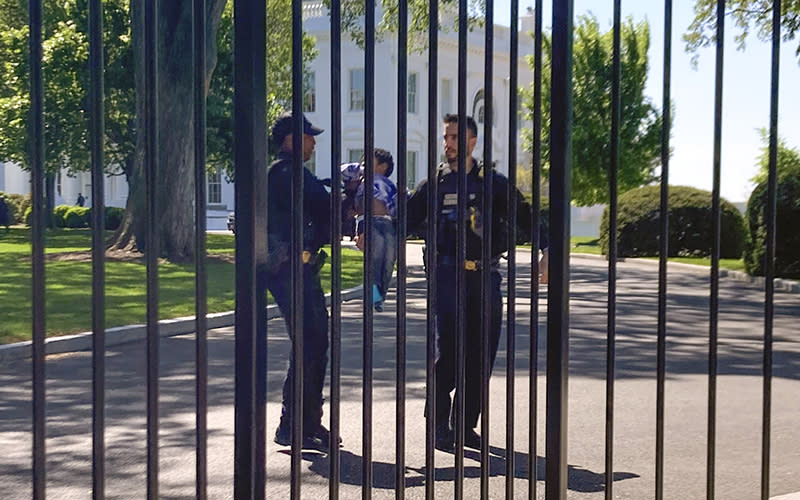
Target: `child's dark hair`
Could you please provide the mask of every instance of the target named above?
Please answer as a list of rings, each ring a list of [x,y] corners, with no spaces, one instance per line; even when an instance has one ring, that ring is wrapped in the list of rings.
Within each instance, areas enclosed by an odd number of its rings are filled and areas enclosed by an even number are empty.
[[[384,176],[389,177],[393,173],[394,167],[394,163],[393,158],[390,152],[386,150],[379,148],[375,148],[374,153],[376,161],[376,164],[381,164],[383,163],[387,165],[387,170]]]

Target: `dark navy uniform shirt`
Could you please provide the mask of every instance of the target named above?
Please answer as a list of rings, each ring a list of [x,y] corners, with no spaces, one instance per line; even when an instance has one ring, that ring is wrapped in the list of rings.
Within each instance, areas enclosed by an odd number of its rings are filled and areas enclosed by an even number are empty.
[[[508,212],[509,181],[505,176],[491,169],[488,173],[484,173],[484,168],[471,158],[474,166],[467,175],[467,200],[466,259],[471,260],[480,260],[482,255],[482,228],[484,213],[483,189],[487,174],[492,176],[492,218],[491,253],[493,257],[498,257],[509,249]],[[438,188],[437,217],[438,221],[437,236],[437,248],[439,256],[456,256],[457,238],[458,174],[445,164],[439,168],[437,177]],[[428,180],[423,180],[409,199],[407,207],[408,219],[408,234],[425,234],[423,229],[428,219],[427,215]],[[528,239],[531,225],[531,215],[530,206],[524,199],[521,193],[517,189],[517,221],[518,231]],[[546,241],[541,246],[546,247]]]
[[[268,232],[270,239],[276,239],[283,242],[291,242],[292,208],[291,204],[292,182],[292,157],[291,153],[280,152],[276,161],[270,167],[268,173]],[[330,195],[320,180],[304,166],[303,171],[303,233],[304,249],[315,252],[323,245],[330,242],[330,232],[331,210]]]

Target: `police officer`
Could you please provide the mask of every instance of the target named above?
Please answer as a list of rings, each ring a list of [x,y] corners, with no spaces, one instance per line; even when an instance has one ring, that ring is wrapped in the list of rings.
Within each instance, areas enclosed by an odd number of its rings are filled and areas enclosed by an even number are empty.
[[[327,363],[328,335],[328,313],[319,274],[326,255],[320,248],[330,241],[330,196],[322,182],[307,169],[303,167],[303,314],[303,436],[302,447],[324,451],[329,450],[330,432],[321,424],[323,399],[322,392]],[[272,129],[272,139],[279,149],[278,158],[270,167],[268,173],[268,256],[265,276],[267,285],[286,320],[290,337],[294,337],[288,321],[291,309],[291,267],[289,263],[292,211],[291,202],[293,154],[302,154],[303,162],[309,160],[315,148],[315,139],[323,130],[313,125],[303,116],[302,151],[293,152],[291,113],[285,113],[277,119]],[[293,388],[294,366],[292,353],[283,390],[283,405],[281,419],[274,438],[276,443],[286,446],[291,444],[291,428],[293,405]]]
[[[436,258],[438,272],[437,303],[438,356],[435,366],[436,379],[435,396],[436,448],[447,451],[453,450],[454,436],[451,426],[451,393],[456,386],[457,291],[450,284],[456,283],[456,272],[465,267],[466,307],[464,406],[465,404],[465,445],[472,448],[480,448],[480,437],[475,430],[480,412],[480,394],[481,380],[491,375],[481,373],[481,313],[485,300],[491,303],[491,325],[489,333],[490,371],[496,355],[501,329],[502,314],[501,277],[498,268],[499,257],[509,248],[508,219],[508,181],[506,177],[480,164],[471,156],[477,141],[477,125],[472,117],[467,117],[466,157],[465,164],[467,179],[466,262],[457,263],[458,199],[458,115],[449,114],[444,117],[443,145],[447,162],[440,166],[437,176],[438,190],[437,213],[437,256],[427,255],[427,259]],[[419,233],[427,218],[428,181],[422,181],[408,201],[408,234]],[[483,184],[491,174],[493,187],[491,249],[492,259],[488,262],[481,262],[482,250]],[[517,191],[517,220],[523,235],[530,232],[530,207]],[[481,268],[490,267],[491,284],[488,290],[482,290]]]

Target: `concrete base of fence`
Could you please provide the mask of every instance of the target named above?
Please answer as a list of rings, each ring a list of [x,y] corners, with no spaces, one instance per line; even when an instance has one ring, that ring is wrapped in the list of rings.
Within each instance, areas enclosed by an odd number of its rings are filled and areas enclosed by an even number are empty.
[[[49,355],[88,350],[92,348],[92,331],[70,335],[54,337],[45,339],[45,354]],[[137,324],[106,329],[106,347],[138,341],[146,338],[147,325]],[[188,334],[196,331],[196,324],[195,315],[159,321],[159,336],[164,337]],[[0,346],[0,365],[16,360],[32,357],[32,341],[25,341]],[[234,325],[235,319],[235,311],[207,314],[207,328],[210,330]],[[359,286],[341,292],[341,301],[347,301],[363,297],[363,286]],[[267,307],[267,319],[272,319],[280,316],[278,305],[274,304]],[[331,294],[326,294],[326,305],[331,306]]]

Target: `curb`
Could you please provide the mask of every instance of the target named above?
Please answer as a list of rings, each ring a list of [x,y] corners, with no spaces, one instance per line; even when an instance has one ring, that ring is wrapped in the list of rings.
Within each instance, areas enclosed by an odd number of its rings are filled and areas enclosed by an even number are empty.
[[[93,332],[89,331],[71,335],[45,338],[45,355],[61,354],[70,352],[91,350],[92,346]],[[106,330],[106,337],[105,346],[109,347],[142,340],[146,338],[147,325],[137,324],[110,328]],[[159,321],[159,337],[167,337],[188,334],[196,331],[196,321],[194,316],[187,316]],[[32,341],[24,341],[0,346],[0,367],[10,362],[32,357]],[[235,311],[207,314],[207,330],[232,326],[235,321]],[[341,298],[343,302],[359,298],[363,295],[363,284],[341,292]],[[267,320],[281,316],[277,303],[267,307]],[[331,293],[326,295],[326,305],[331,306]]]

